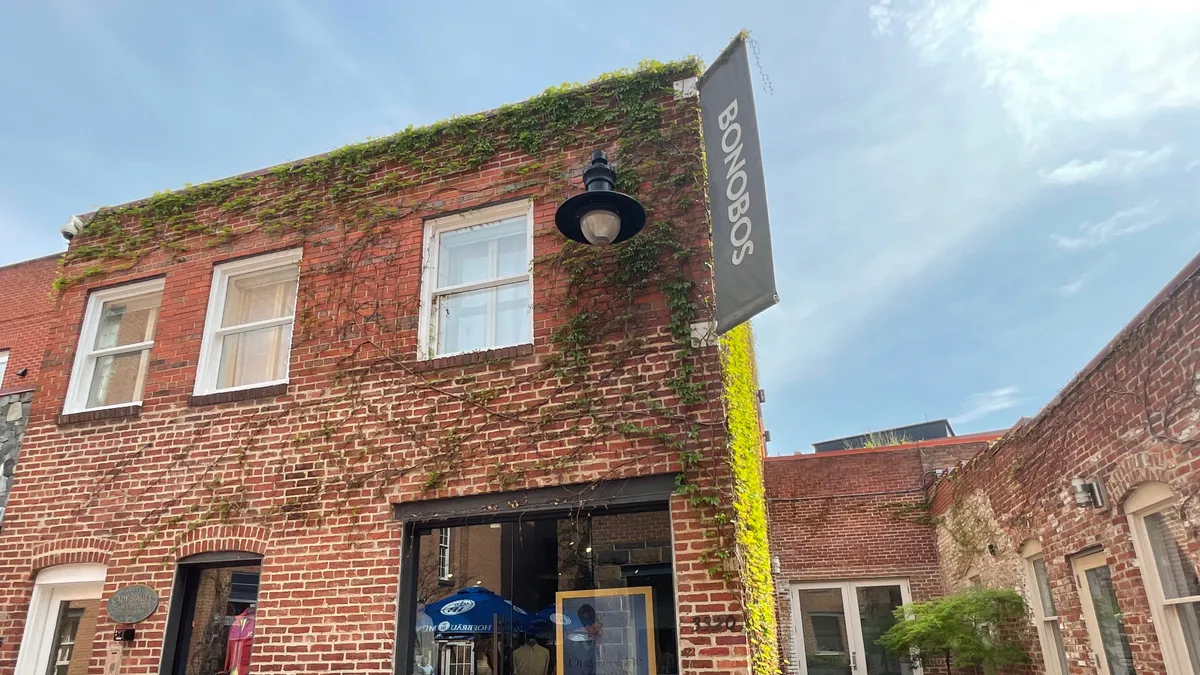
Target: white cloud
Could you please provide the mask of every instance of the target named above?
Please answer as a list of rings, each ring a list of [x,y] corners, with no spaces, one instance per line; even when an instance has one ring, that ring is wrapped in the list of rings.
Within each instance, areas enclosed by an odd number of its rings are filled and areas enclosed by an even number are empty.
[[[1080,277],[1071,282],[1070,282],[1059,287],[1058,291],[1061,296],[1066,297],[1070,297],[1075,295],[1083,289],[1087,281],[1086,276],[1080,276]]]
[[[954,424],[963,424],[975,421],[997,412],[1017,407],[1022,401],[1018,398],[1019,388],[1016,386],[1007,386],[988,391],[971,394],[965,405],[965,411],[949,420]]]
[[[1062,185],[1119,180],[1130,180],[1159,168],[1176,153],[1174,146],[1166,145],[1152,152],[1141,150],[1120,150],[1110,151],[1104,158],[1088,161],[1074,159],[1052,170],[1043,170],[1038,172],[1047,183]]]
[[[902,32],[926,59],[941,61],[968,58],[976,61],[982,81],[999,95],[1005,108],[1031,147],[1040,146],[1075,122],[1098,123],[1138,121],[1157,111],[1200,106],[1200,71],[1195,58],[1200,45],[1200,3],[1189,0],[911,0],[900,4],[883,0],[869,10],[878,33]]]
[[[1194,160],[1188,164],[1185,169],[1185,172],[1190,172],[1194,169],[1200,167],[1200,160]]]
[[[1167,216],[1158,210],[1158,202],[1154,201],[1118,211],[1108,218],[1099,222],[1085,222],[1079,226],[1079,234],[1075,236],[1052,235],[1057,246],[1066,249],[1092,248],[1099,246],[1116,237],[1131,235],[1141,232],[1156,224],[1166,220]]]

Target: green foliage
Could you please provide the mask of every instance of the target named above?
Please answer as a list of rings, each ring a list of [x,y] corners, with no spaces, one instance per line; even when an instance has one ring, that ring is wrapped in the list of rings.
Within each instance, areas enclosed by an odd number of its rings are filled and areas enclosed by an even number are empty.
[[[765,490],[763,474],[763,447],[757,400],[757,384],[752,334],[749,324],[743,324],[721,337],[724,388],[734,488],[735,533],[747,624],[755,673],[765,674],[775,672],[778,666],[776,616],[768,537]]]
[[[958,666],[989,670],[1029,661],[1020,642],[1011,632],[1011,623],[1025,617],[1025,605],[1021,596],[1012,589],[966,589],[932,601],[905,605],[895,611],[897,623],[884,634],[879,643],[896,655],[917,651],[915,659],[932,665],[937,658]]]
[[[912,441],[902,434],[894,431],[888,431],[884,432],[872,432],[868,434],[861,447],[870,449],[884,447],[906,444]],[[847,449],[853,449],[847,444]]]

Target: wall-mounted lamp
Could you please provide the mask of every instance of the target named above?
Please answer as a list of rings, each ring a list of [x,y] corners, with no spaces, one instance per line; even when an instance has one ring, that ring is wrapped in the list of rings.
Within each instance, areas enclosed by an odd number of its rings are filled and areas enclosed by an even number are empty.
[[[1076,506],[1082,508],[1099,508],[1103,507],[1104,503],[1102,491],[1098,481],[1086,479],[1081,477],[1075,477],[1071,479],[1071,490]]]
[[[557,227],[564,236],[581,243],[602,246],[622,242],[634,236],[643,228],[646,218],[645,210],[635,198],[614,190],[616,175],[603,150],[596,150],[583,174],[586,192],[573,196],[558,207],[555,218]]]

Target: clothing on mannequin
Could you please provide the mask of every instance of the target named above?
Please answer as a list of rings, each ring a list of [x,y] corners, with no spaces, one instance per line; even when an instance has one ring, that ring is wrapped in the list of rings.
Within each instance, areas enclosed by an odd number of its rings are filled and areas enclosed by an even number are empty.
[[[236,617],[230,628],[227,643],[227,652],[225,664],[225,672],[229,675],[250,675],[250,656],[255,628],[256,604],[251,604],[247,609]]]

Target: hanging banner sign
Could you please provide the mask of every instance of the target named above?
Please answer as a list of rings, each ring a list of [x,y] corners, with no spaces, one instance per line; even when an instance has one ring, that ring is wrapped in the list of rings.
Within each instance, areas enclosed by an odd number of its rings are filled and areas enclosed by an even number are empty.
[[[743,36],[737,36],[699,80],[699,87],[711,207],[717,323],[716,332],[721,335],[778,302],[774,277],[765,187],[746,41]]]

